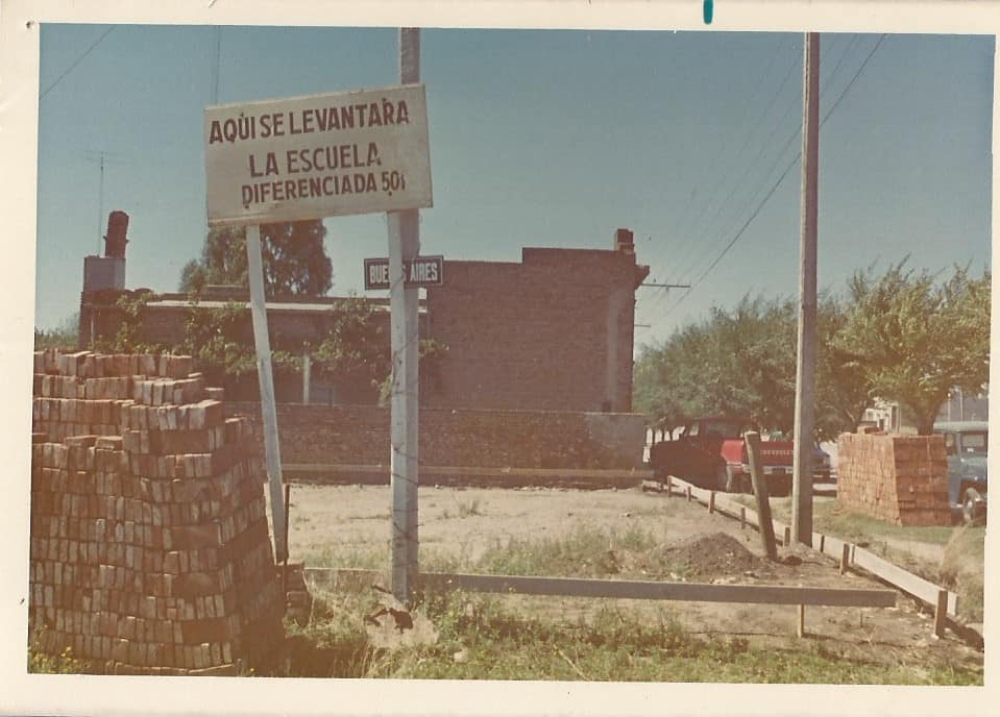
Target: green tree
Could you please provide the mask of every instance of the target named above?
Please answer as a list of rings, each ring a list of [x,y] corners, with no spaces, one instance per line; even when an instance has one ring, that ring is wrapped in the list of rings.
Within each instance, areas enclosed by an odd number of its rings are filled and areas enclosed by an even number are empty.
[[[229,301],[220,307],[202,307],[196,300],[191,303],[185,322],[185,336],[180,349],[194,358],[199,369],[217,382],[224,382],[227,376],[240,377],[257,371],[257,361],[250,314],[246,305],[240,302]],[[298,355],[301,345],[286,346],[284,342],[276,340],[272,343],[271,361],[274,372],[297,372],[302,369]]]
[[[643,348],[635,366],[635,407],[666,427],[703,415],[748,416],[764,428],[790,433],[794,426],[797,320],[796,303],[790,299],[769,299],[746,296],[732,309],[713,308],[707,320],[683,327],[661,346]],[[816,374],[816,439],[832,438],[844,430],[853,430],[870,399],[866,374],[833,345],[831,337],[842,331],[846,320],[843,302],[827,297],[821,302],[818,321],[819,341]]]
[[[844,350],[836,339],[844,334],[849,304],[842,298],[828,296],[820,299],[818,308],[815,423],[817,438],[821,440],[831,440],[844,431],[854,431],[862,419],[865,409],[871,405],[872,397],[871,385],[866,373],[849,352]]]
[[[56,348],[76,351],[78,344],[78,339],[80,314],[77,312],[62,321],[57,328],[49,330],[34,329],[34,347],[36,351],[51,348]]]
[[[332,264],[324,249],[325,228],[320,220],[261,225],[261,240],[265,293],[267,297],[292,295],[305,296],[322,296],[332,287]],[[180,281],[180,291],[199,294],[208,284],[225,284],[249,287],[245,227],[217,227],[210,230],[203,247],[200,259],[190,261],[183,268]]]
[[[392,357],[387,323],[379,320],[375,306],[363,297],[352,296],[334,302],[334,318],[332,325],[320,343],[311,353],[318,370],[338,383],[369,386],[377,390],[380,402],[384,402],[389,398],[391,387]],[[420,381],[436,381],[438,377],[440,358],[447,350],[447,346],[434,338],[423,338],[418,345]]]
[[[732,311],[714,307],[707,320],[682,328],[662,345],[642,351],[636,367],[636,407],[666,426],[700,415],[722,415],[747,417],[766,427],[789,431],[794,420],[795,334],[794,305],[789,301],[745,296]]]
[[[851,302],[842,327],[833,340],[848,366],[860,368],[866,376],[872,393],[884,399],[897,401],[912,413],[920,435],[930,434],[938,411],[951,389],[957,386],[969,391],[979,391],[988,379],[990,275],[988,271],[979,279],[971,278],[967,269],[956,268],[951,276],[943,281],[925,271],[919,273],[907,268],[905,259],[877,277],[872,268],[855,273],[849,284]]]
[[[319,370],[339,381],[359,382],[368,385],[378,386],[391,372],[390,343],[383,324],[375,320],[375,310],[373,304],[362,297],[352,296],[337,301],[333,307],[334,317],[332,326],[312,354]]]

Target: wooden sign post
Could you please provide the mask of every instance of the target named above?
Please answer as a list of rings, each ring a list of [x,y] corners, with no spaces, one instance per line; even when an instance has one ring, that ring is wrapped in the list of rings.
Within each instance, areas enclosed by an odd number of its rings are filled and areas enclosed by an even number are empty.
[[[404,264],[415,261],[419,254],[419,209],[389,213],[389,267],[392,365],[390,474],[392,499],[391,520],[391,590],[397,600],[407,604],[418,573],[418,355],[419,342],[418,321],[419,288],[406,286]],[[399,32],[400,82],[405,85],[419,82],[419,28],[401,28]]]
[[[286,562],[288,558],[286,515],[283,492],[283,483],[278,436],[277,419],[265,301],[259,224],[254,224],[246,226],[246,244],[251,302],[251,311],[255,342],[256,360],[260,393],[265,445],[266,470],[268,479],[274,540],[275,560],[280,563]]]

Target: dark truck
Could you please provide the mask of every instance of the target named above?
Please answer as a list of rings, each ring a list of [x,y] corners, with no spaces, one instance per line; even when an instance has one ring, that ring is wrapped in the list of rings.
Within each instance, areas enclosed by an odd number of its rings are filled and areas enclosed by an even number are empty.
[[[988,421],[952,421],[934,423],[933,432],[944,436],[948,463],[949,501],[955,513],[960,513],[965,522],[982,522],[986,518]]]
[[[744,419],[716,418],[702,418],[686,423],[673,439],[657,442],[650,449],[650,466],[660,480],[670,475],[686,480],[698,486],[719,491],[753,493],[748,456],[743,434],[753,428],[752,422]],[[792,441],[762,440],[761,445],[761,460],[769,495],[789,495],[792,487],[794,445]],[[818,450],[813,463],[814,479],[829,480],[829,460],[825,453]]]

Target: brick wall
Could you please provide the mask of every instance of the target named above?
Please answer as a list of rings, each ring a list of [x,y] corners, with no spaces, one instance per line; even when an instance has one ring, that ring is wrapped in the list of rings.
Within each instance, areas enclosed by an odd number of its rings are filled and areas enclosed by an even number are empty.
[[[521,263],[445,261],[443,286],[427,289],[429,333],[450,348],[440,359],[440,383],[428,387],[426,405],[475,408],[631,412],[634,290],[644,275],[633,254],[618,251],[526,248]]]
[[[419,447],[421,464],[431,466],[506,468],[571,468],[628,469],[641,467],[645,417],[637,415],[570,412],[516,411],[421,408],[419,418]],[[326,406],[291,404],[278,404],[278,425],[282,463],[294,464],[389,465],[389,409],[371,406]],[[226,410],[251,417],[259,424],[260,404],[229,402]]]
[[[433,337],[449,348],[422,377],[421,404],[429,407],[630,413],[632,404],[635,290],[648,272],[648,267],[637,265],[629,231],[617,230],[614,250],[537,248],[524,248],[521,263],[445,261],[443,286],[427,288],[420,328],[421,337]],[[297,352],[304,341],[317,346],[330,323],[333,300],[325,297],[313,300],[288,300],[283,309],[276,301],[270,304],[268,323],[272,348]],[[142,340],[175,347],[184,340],[184,322],[189,310],[186,296],[166,295],[152,299],[143,315]],[[121,323],[121,310],[114,305],[119,293],[106,291],[85,293],[81,303],[81,346],[90,346],[91,335],[112,340]],[[302,391],[293,388],[293,396],[278,385],[278,401],[300,400]],[[248,311],[242,330],[242,340],[248,345],[254,344]],[[366,386],[367,396],[374,403],[378,396]],[[357,400],[345,397],[348,392],[341,390],[338,401]],[[387,322],[387,313],[377,318]]]
[[[222,402],[212,399],[199,374],[190,374],[191,358],[177,356],[66,354],[48,351],[35,354],[32,465],[30,616],[36,649],[56,655],[69,646],[76,658],[99,662],[110,672],[167,674],[234,673],[240,661],[253,665],[280,635],[284,601],[276,575],[266,515],[260,463],[255,454],[253,429],[247,418],[225,418]]]
[[[943,438],[939,436],[905,436],[857,433],[841,435],[838,440],[837,491],[838,504],[850,510],[862,513],[900,525],[950,525],[951,518],[948,496],[947,459]]]

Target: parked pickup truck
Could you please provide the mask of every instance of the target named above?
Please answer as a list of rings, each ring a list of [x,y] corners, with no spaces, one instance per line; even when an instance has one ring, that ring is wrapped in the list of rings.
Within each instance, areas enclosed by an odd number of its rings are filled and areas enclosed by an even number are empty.
[[[959,512],[966,522],[978,523],[985,521],[986,515],[987,485],[988,421],[953,421],[934,423],[934,433],[944,436],[948,461],[949,501],[954,511]]]
[[[650,450],[650,464],[658,478],[672,475],[689,481],[701,487],[728,492],[753,492],[748,456],[743,434],[753,427],[749,420],[722,418],[703,418],[686,423],[676,434],[676,438],[655,443]],[[793,467],[794,443],[790,441],[770,441],[761,442],[761,459],[770,495],[787,495],[791,492]],[[824,464],[814,466],[814,472],[829,475],[829,463]]]

